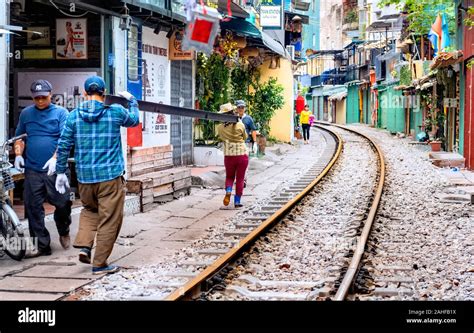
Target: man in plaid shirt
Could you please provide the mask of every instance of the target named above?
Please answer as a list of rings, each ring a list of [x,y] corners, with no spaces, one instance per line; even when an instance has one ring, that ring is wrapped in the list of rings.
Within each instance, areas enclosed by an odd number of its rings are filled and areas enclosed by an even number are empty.
[[[97,241],[92,270],[93,274],[111,273],[115,272],[120,268],[108,264],[107,260],[111,253],[115,242],[119,234],[123,218],[123,209],[125,196],[124,185],[124,161],[121,142],[121,127],[133,127],[139,124],[139,112],[137,100],[128,92],[122,92],[117,94],[129,100],[129,111],[117,103],[110,106],[104,106],[105,81],[96,75],[87,79],[85,83],[85,92],[87,100],[69,114],[58,144],[56,168],[57,172],[56,189],[63,194],[69,186],[68,180],[65,174],[67,166],[67,161],[71,148],[75,147],[74,154],[76,171],[79,184],[79,192],[84,208],[81,212],[79,230],[73,247],[81,249],[79,253],[79,261],[86,263],[91,263],[91,250],[96,236]]]

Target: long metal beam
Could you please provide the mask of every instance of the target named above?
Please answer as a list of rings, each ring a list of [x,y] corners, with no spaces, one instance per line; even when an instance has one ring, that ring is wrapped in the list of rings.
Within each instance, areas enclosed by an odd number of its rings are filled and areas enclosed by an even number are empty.
[[[222,114],[206,111],[197,110],[193,109],[174,106],[159,103],[155,103],[147,101],[138,100],[140,111],[172,115],[175,115],[187,117],[224,122],[234,123],[238,122],[238,116],[229,114]],[[105,105],[110,105],[116,103],[128,108],[128,101],[124,98],[117,96],[107,95],[105,101]]]

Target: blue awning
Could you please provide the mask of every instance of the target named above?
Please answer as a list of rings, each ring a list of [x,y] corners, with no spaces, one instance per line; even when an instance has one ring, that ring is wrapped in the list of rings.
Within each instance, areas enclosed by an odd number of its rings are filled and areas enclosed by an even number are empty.
[[[255,25],[248,21],[243,19],[235,18],[226,21],[225,20],[220,22],[220,26],[222,30],[229,30],[239,36],[243,36],[251,38],[255,40],[259,46],[265,47],[271,51],[284,57],[288,57],[288,53],[284,47],[281,43],[274,39],[267,33],[259,30]]]
[[[261,33],[259,29],[254,25],[250,22],[244,19],[233,18],[233,19],[221,21],[220,26],[222,30],[229,30],[236,34],[236,35],[254,38],[261,39]]]
[[[289,57],[289,56],[286,50],[281,43],[280,43],[271,37],[266,33],[265,32],[261,32],[262,38],[263,43],[271,50],[276,53],[284,57]]]

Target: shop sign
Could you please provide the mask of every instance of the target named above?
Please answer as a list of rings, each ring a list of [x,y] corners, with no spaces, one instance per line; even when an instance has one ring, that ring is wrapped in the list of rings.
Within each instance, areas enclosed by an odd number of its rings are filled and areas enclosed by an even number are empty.
[[[169,60],[193,60],[194,58],[194,51],[190,50],[183,51],[182,48],[182,41],[184,36],[184,32],[181,30],[176,30],[172,35],[170,39],[169,40]]]
[[[62,60],[70,60],[87,59],[87,19],[82,19],[69,18],[65,19],[56,19],[56,58]]]
[[[458,107],[458,103],[456,98],[444,98],[443,101],[444,108],[445,107],[457,108]]]
[[[282,5],[281,0],[264,0],[260,6],[260,27],[268,29],[281,29],[282,17]]]
[[[40,59],[45,59],[43,60],[50,59],[54,59],[54,50],[52,49],[25,49],[21,52],[23,52],[23,58],[21,58],[27,60]]]

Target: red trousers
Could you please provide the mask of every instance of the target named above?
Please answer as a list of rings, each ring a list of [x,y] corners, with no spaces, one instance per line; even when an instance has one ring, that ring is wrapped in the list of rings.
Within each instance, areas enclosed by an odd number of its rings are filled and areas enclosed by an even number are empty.
[[[249,162],[248,155],[241,155],[237,156],[224,156],[224,163],[226,171],[226,177],[225,188],[232,187],[236,178],[236,195],[242,196],[243,192],[244,184],[244,179],[247,167]]]

